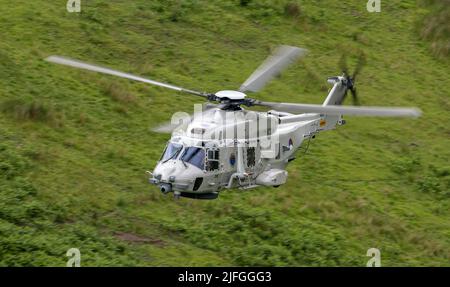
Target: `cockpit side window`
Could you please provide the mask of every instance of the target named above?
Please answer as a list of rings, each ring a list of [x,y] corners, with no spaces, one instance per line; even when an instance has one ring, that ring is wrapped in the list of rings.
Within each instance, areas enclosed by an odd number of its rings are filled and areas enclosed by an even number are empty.
[[[206,169],[207,171],[211,171],[218,170],[220,165],[219,156],[219,150],[215,149],[208,149],[207,152],[207,156]]]
[[[182,149],[183,146],[180,144],[173,143],[169,143],[166,148],[160,160],[164,162],[169,160],[172,159],[176,159],[176,158]]]
[[[183,154],[180,159],[187,163],[191,164],[197,167],[202,170],[204,170],[205,156],[205,152],[203,148],[193,147],[187,147],[183,153]]]
[[[247,154],[246,152],[247,158],[247,165],[248,167],[252,167],[255,166],[255,147],[251,147],[247,148]]]

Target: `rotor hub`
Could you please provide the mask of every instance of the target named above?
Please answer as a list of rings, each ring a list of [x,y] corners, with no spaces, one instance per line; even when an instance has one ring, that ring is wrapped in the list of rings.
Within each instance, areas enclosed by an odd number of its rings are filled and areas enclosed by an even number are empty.
[[[234,101],[241,100],[245,99],[246,95],[247,94],[238,91],[228,90],[224,90],[216,93],[215,94],[215,95],[221,102],[222,100],[227,101]]]

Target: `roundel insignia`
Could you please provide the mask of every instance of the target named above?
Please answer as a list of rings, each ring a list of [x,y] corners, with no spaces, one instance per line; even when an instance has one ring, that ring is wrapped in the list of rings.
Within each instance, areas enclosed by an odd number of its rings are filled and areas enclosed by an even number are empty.
[[[293,146],[293,141],[291,137],[289,140],[289,146]]]
[[[230,164],[234,166],[234,165],[236,161],[235,155],[233,152],[230,156],[229,161]]]

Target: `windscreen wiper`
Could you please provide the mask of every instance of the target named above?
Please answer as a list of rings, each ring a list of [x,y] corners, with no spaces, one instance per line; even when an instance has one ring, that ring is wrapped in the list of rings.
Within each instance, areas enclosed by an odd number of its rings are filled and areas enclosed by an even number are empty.
[[[172,156],[167,159],[168,160],[163,161],[163,163],[165,163],[170,160],[176,157],[177,155],[178,157],[178,155],[183,148],[181,148],[176,152],[175,152]]]
[[[186,169],[188,167],[186,163],[183,159],[182,156],[180,159],[185,167]]]

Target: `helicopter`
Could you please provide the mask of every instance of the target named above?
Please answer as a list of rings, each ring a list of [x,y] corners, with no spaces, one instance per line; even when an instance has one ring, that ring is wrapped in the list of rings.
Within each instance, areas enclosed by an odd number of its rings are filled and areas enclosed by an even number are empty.
[[[249,189],[261,186],[278,187],[286,183],[288,176],[287,165],[296,158],[296,153],[301,149],[303,144],[309,146],[309,141],[322,131],[331,130],[346,123],[342,116],[419,117],[422,113],[418,108],[390,107],[341,106],[350,90],[354,103],[359,104],[354,81],[365,62],[365,58],[361,56],[352,75],[347,70],[345,57],[341,58],[342,75],[327,78],[327,82],[332,86],[322,105],[312,104],[268,102],[247,97],[247,93],[260,91],[267,83],[300,58],[307,54],[307,49],[284,45],[278,47],[249,77],[238,90],[224,90],[214,93],[196,91],[63,57],[51,56],[44,60],[50,62],[128,79],[166,88],[200,97],[207,101],[205,105],[196,105],[194,115],[175,113],[170,123],[159,126],[154,131],[172,134],[155,168],[149,173],[149,182],[159,187],[160,191],[165,194],[172,192],[175,198],[184,197],[196,199],[216,199],[222,190],[234,188]],[[269,111],[252,111],[248,107],[262,107]]]

